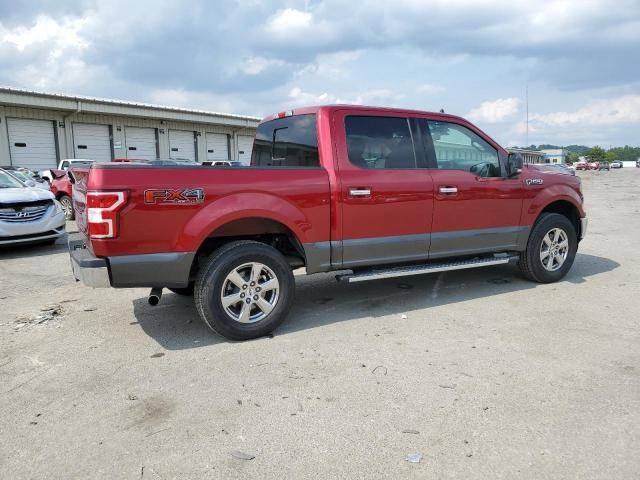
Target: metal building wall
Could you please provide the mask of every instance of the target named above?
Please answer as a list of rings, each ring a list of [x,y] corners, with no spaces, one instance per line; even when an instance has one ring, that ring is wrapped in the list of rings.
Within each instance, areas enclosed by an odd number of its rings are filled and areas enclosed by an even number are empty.
[[[192,131],[196,132],[197,148],[197,155],[200,162],[207,158],[206,133],[221,133],[230,135],[231,153],[233,159],[237,158],[237,135],[255,135],[255,128],[230,125],[210,124],[184,121],[143,118],[132,116],[124,116],[85,112],[66,112],[49,109],[6,106],[0,105],[0,164],[8,164],[10,157],[6,118],[25,118],[55,121],[57,139],[59,151],[59,158],[74,158],[72,126],[74,122],[109,125],[112,127],[112,142],[114,146],[114,154],[116,158],[126,157],[125,143],[125,136],[126,126],[158,128],[158,135],[159,153],[161,158],[169,158],[170,154],[168,135],[169,129]]]

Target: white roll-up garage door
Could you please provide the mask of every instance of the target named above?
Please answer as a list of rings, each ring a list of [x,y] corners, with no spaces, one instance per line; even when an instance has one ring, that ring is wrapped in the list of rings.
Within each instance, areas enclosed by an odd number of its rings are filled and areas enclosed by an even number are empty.
[[[156,139],[156,128],[125,127],[126,147],[126,152],[127,158],[134,159],[154,160],[158,157]]]
[[[237,137],[238,141],[238,160],[242,162],[243,164],[248,165],[251,163],[251,157],[254,138],[253,136],[240,135]]]
[[[7,118],[7,127],[10,150],[11,164],[15,166],[19,166],[32,169],[36,171],[54,168],[56,168],[57,164],[56,145],[53,121]]]
[[[192,131],[169,130],[170,159],[185,159],[194,161],[196,160],[195,147],[195,140],[194,132]]]
[[[228,137],[226,134],[212,133],[206,133],[207,157],[207,161],[225,160],[229,160],[228,141]]]
[[[112,159],[110,134],[108,125],[73,123],[74,154],[75,158],[86,159],[103,162],[110,162]]]

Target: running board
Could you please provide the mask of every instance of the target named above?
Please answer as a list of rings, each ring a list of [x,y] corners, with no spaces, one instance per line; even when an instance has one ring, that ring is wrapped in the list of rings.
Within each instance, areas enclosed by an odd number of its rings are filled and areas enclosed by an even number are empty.
[[[469,260],[443,263],[437,263],[397,267],[386,269],[375,269],[344,275],[340,275],[336,277],[338,281],[344,281],[350,283],[360,282],[381,279],[448,271],[467,269],[506,264],[519,257],[504,253],[491,255],[487,257],[477,257]]]

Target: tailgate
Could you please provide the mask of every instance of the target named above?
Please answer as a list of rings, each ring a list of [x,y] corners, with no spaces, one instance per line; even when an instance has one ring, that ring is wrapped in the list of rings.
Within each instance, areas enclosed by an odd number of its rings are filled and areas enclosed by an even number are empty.
[[[69,170],[68,175],[73,186],[72,189],[72,200],[78,229],[86,238],[87,230],[86,203],[86,198],[87,186],[90,168],[84,167],[73,167]]]

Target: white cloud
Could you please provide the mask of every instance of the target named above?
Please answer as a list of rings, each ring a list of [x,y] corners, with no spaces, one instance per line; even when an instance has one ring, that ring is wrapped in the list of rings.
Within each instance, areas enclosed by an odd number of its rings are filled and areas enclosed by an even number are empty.
[[[477,108],[470,111],[466,116],[471,120],[476,122],[495,123],[499,123],[508,120],[517,114],[521,100],[515,97],[511,97],[509,98],[502,98],[492,101],[485,101]]]
[[[317,94],[305,92],[299,87],[294,87],[289,92],[288,97],[294,106],[304,106],[325,104],[340,103],[336,96],[326,93]]]
[[[19,26],[12,29],[7,29],[0,24],[0,44],[6,44],[12,46],[21,52],[30,47],[40,44],[47,44],[53,55],[60,54],[62,49],[71,48],[85,49],[90,44],[78,34],[87,21],[85,18],[67,19],[57,21],[47,16],[39,16],[31,27]]]
[[[293,102],[293,106],[304,106],[328,104],[342,104],[361,105],[384,106],[389,106],[404,98],[403,94],[396,93],[388,89],[369,89],[353,97],[340,97],[333,94],[326,93],[317,94],[303,91],[300,87],[293,87],[288,94],[289,99]]]
[[[262,57],[257,56],[255,57],[249,57],[241,64],[240,69],[243,73],[250,75],[257,75],[270,68],[276,66],[283,66],[286,64],[282,60],[274,59],[270,59]]]
[[[276,38],[288,38],[308,33],[307,31],[312,25],[313,16],[311,13],[289,8],[287,8],[277,12],[268,19],[267,26],[267,31]]]
[[[634,123],[640,123],[640,95],[627,95],[618,97],[594,102],[574,111],[564,111],[541,114],[534,114],[530,115],[531,122],[555,127],[559,127],[580,125],[585,126],[614,125]]]

